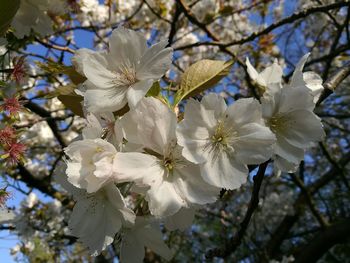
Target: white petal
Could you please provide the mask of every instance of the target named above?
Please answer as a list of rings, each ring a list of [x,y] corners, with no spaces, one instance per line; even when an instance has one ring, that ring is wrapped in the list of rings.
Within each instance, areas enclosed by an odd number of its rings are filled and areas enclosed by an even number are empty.
[[[136,216],[132,210],[126,207],[126,203],[125,203],[124,199],[119,190],[114,184],[115,183],[110,183],[104,187],[105,195],[109,201],[110,206],[121,213],[123,225],[129,227],[135,223],[135,220]]]
[[[189,122],[187,120],[179,123],[177,129],[177,136],[178,144],[183,147],[182,154],[186,159],[196,164],[205,162],[207,159],[207,152],[204,150],[210,136],[209,132],[207,128],[189,125],[188,126]]]
[[[259,77],[259,73],[256,70],[252,65],[250,62],[249,58],[247,56],[246,61],[247,71],[250,77],[253,81],[257,81],[258,77]],[[267,84],[264,82],[262,83],[258,83],[264,86]]]
[[[189,99],[186,105],[185,106],[184,119],[185,123],[189,123],[186,125],[190,125],[202,127],[207,127],[209,130],[214,128],[217,124],[217,118],[215,117],[215,113],[214,109],[208,109],[204,107],[201,103],[193,99]]]
[[[279,65],[277,60],[275,60],[273,64],[267,68],[259,74],[258,83],[263,83],[263,82],[267,83],[265,84],[268,90],[269,89],[269,85],[273,83],[281,83],[282,80],[283,70],[280,65]]]
[[[163,183],[157,187],[153,187],[147,192],[146,199],[148,201],[149,207],[151,214],[157,217],[165,217],[170,216],[174,214],[179,211],[181,207],[187,207],[186,201],[182,199],[176,191],[173,184],[167,181],[163,181]]]
[[[142,55],[146,52],[147,46],[147,40],[141,32],[137,32],[120,26],[117,29],[113,30],[109,43],[110,55],[111,53],[110,60],[110,64],[113,64],[116,69],[119,67],[125,67],[136,66],[141,59]]]
[[[91,171],[87,170],[86,167],[83,171],[82,166],[82,165],[83,164],[79,163],[68,162],[66,172],[68,176],[68,179],[69,183],[70,183],[76,187],[85,189],[89,186],[88,185],[85,179],[87,175],[88,175],[93,172],[92,168],[91,166]]]
[[[123,135],[127,141],[136,144],[141,144],[142,142],[140,141],[139,134],[137,129],[138,123],[138,113],[134,110],[130,110],[132,111],[127,112],[121,119],[120,121],[122,129]]]
[[[77,236],[82,243],[89,248],[90,253],[95,256],[96,256],[110,244],[113,242],[115,234],[118,232],[122,224],[120,211],[114,209],[109,205],[107,200],[98,193],[93,197],[92,196],[84,198],[78,200],[73,209],[68,225],[71,230],[73,235]]]
[[[256,123],[250,123],[238,128],[239,136],[238,140],[234,142],[233,148],[236,152],[236,157],[246,164],[259,164],[271,158],[273,151],[273,144],[275,143],[276,139],[273,133],[266,127]]]
[[[174,174],[178,174],[180,176],[174,176],[175,178],[174,183],[178,189],[177,192],[181,194],[182,198],[193,204],[197,204],[201,205],[215,202],[216,201],[220,191],[220,188],[214,187],[210,185],[206,182],[203,179],[200,175],[200,171],[197,165],[190,164],[180,169],[175,169]]]
[[[304,148],[310,145],[311,142],[316,141],[320,141],[325,135],[321,121],[314,113],[307,110],[296,110],[286,115],[289,124],[289,128],[285,129],[280,135],[284,137],[289,143],[297,147]]]
[[[94,54],[90,54],[88,58],[84,60],[84,64],[83,71],[84,69],[84,74],[88,79],[90,81],[97,87],[101,89],[109,89],[114,87],[116,85],[112,82],[116,78],[116,74],[109,70],[108,67],[108,63],[106,57],[107,56],[105,53],[101,53],[95,52]]]
[[[160,166],[156,157],[147,154],[139,153],[133,152],[135,153],[118,153],[115,157],[113,166],[116,173],[116,178],[115,178],[117,182],[128,182],[132,181],[148,185],[159,185],[162,181],[164,171]]]
[[[128,88],[127,92],[127,96],[128,104],[131,109],[135,108],[138,103],[141,99],[145,97],[146,94],[151,87],[153,83],[153,80],[141,80],[132,85],[132,86]]]
[[[64,161],[60,161],[56,167],[53,174],[54,181],[57,183],[65,190],[70,194],[73,195],[74,200],[77,200],[85,196],[86,192],[85,190],[81,189],[78,188],[74,186],[68,181],[68,177],[66,173],[67,165]]]
[[[230,105],[227,109],[226,113],[228,114],[229,119],[233,121],[235,125],[239,126],[251,122],[262,123],[262,119],[261,106],[259,102],[255,99],[251,98],[243,98]]]
[[[307,53],[301,58],[296,66],[291,79],[290,86],[291,87],[300,87],[305,85],[305,82],[303,78],[303,71],[302,73],[305,64],[310,54],[311,53]]]
[[[277,136],[277,142],[275,146],[275,154],[289,161],[290,163],[297,164],[304,158],[304,150],[300,148],[294,146],[287,142],[284,138],[279,136],[278,138]]]
[[[103,130],[103,129],[99,121],[95,115],[90,113],[86,116],[87,122],[87,126],[82,130],[82,134],[84,139],[93,139],[100,138],[102,134]]]
[[[73,65],[77,72],[81,74],[82,75],[84,75],[84,65],[83,61],[86,59],[89,59],[89,56],[95,53],[93,52],[95,51],[86,48],[77,49],[74,55],[71,59]]]
[[[85,92],[84,102],[89,112],[93,112],[96,113],[110,111],[114,112],[124,107],[127,103],[126,94],[127,88],[121,87],[122,88],[100,89],[90,89]]]
[[[220,153],[217,157],[210,160],[205,163],[200,165],[201,171],[201,175],[206,182],[214,186],[218,187],[233,190],[231,189],[236,189],[246,182],[248,173],[248,168],[244,165],[225,153]]]
[[[311,90],[311,93],[314,97],[314,103],[316,103],[324,88],[322,84],[323,82],[322,78],[317,74],[313,72],[305,72],[303,75],[304,81],[306,82],[306,86]]]
[[[195,213],[195,209],[193,208],[185,208],[183,207],[176,213],[172,216],[165,219],[165,226],[169,231],[173,231],[178,229],[182,231],[190,227],[194,219]]]
[[[163,236],[158,226],[155,226],[151,224],[150,224],[140,229],[139,228],[138,235],[139,239],[143,240],[144,245],[153,251],[157,254],[163,257],[164,259],[169,260],[172,258],[173,254],[172,252],[165,243],[163,239]]]
[[[299,164],[296,164],[289,162],[285,159],[279,156],[275,156],[274,161],[274,166],[278,169],[284,172],[290,172],[288,173],[295,172],[297,169]]]
[[[278,103],[279,106],[278,111],[281,113],[285,113],[290,112],[294,110],[301,109],[306,109],[311,111],[314,109],[315,105],[313,101],[313,98],[310,92],[307,88],[306,86],[302,87],[284,88],[283,88],[280,93],[275,95],[276,104]]]
[[[139,136],[145,148],[148,148],[162,155],[166,150],[166,146],[172,141],[176,141],[176,131],[177,119],[175,113],[172,111],[165,105],[157,99],[149,97],[150,98],[144,98],[139,104],[137,108],[138,113],[138,130]]]
[[[201,104],[208,110],[213,110],[214,112],[215,118],[218,119],[222,116],[227,108],[226,102],[225,102],[224,98],[215,93],[210,93],[206,95],[205,95],[201,101]]]
[[[142,57],[136,71],[137,78],[142,80],[147,79],[157,80],[161,78],[169,69],[172,62],[172,53],[173,49],[169,47],[165,48],[167,41],[163,41],[154,45],[147,50]]]

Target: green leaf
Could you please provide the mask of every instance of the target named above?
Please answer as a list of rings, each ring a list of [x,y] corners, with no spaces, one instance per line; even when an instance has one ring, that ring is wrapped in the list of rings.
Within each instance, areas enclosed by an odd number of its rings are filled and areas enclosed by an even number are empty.
[[[146,97],[156,97],[160,94],[161,90],[161,88],[159,82],[157,81],[158,82],[154,82],[152,86],[149,90],[146,95]]]
[[[68,76],[74,84],[79,85],[77,84],[83,83],[86,79],[85,77],[80,74],[71,66],[66,66],[60,63],[51,60],[46,63],[40,62],[36,62],[37,66],[45,72],[51,74],[55,75],[64,74]]]
[[[20,0],[6,0],[4,1],[0,1],[0,8],[1,12],[0,21],[0,36],[4,35],[6,32],[8,28],[20,5]]]
[[[195,63],[188,68],[184,73],[181,79],[180,85],[179,89],[175,95],[174,104],[175,106],[182,100],[187,98],[198,94],[207,89],[213,87],[217,83],[225,76],[229,73],[231,67],[235,62],[232,60],[225,62],[226,61],[212,60],[205,59]]]
[[[64,104],[66,108],[70,109],[73,113],[79,116],[84,117],[83,107],[82,106],[81,102],[83,101],[83,97],[75,93],[76,85],[74,84],[69,84],[65,86],[60,86],[53,91],[53,92],[48,95],[48,97],[53,98],[51,97],[56,97]]]
[[[73,93],[66,95],[59,95],[57,98],[69,109],[75,114],[79,116],[84,117],[83,109],[82,106],[81,102],[83,101],[83,97]]]
[[[75,67],[70,66],[68,67],[66,66],[63,72],[64,74],[68,75],[68,76],[74,84],[78,85],[78,84],[82,83],[86,80],[85,76],[83,76],[77,72],[74,68]]]

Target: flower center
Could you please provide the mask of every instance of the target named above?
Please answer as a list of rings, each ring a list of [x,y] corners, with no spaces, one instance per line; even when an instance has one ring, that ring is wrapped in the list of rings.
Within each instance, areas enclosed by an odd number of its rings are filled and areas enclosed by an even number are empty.
[[[137,82],[136,73],[135,67],[123,66],[120,68],[120,71],[116,73],[116,77],[114,80],[114,84],[118,86],[130,86]]]
[[[276,134],[284,131],[288,128],[288,118],[287,120],[286,116],[278,115],[278,114],[274,116],[267,120],[267,126],[269,126],[272,132]]]
[[[174,167],[173,160],[172,160],[169,158],[165,158],[164,160],[164,164],[163,162],[165,168],[166,168],[168,172],[172,172],[172,171]]]
[[[214,159],[216,158],[223,152],[233,151],[232,143],[237,139],[238,135],[237,130],[236,132],[234,128],[232,125],[228,125],[224,120],[219,120],[214,132],[208,140],[208,141],[204,149],[204,151],[208,151],[213,154]]]

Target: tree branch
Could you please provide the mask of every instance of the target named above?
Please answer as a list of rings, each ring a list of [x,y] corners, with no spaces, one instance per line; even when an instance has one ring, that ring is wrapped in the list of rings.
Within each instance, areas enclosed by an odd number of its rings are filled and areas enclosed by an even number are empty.
[[[254,182],[253,187],[251,198],[249,203],[247,211],[243,220],[240,224],[240,228],[236,234],[227,242],[225,247],[221,248],[216,248],[209,250],[206,254],[206,259],[211,259],[214,257],[220,257],[225,258],[235,251],[241,243],[249,224],[254,212],[258,206],[259,202],[259,193],[266,169],[269,161],[259,165],[259,169],[257,173],[253,178]]]
[[[316,104],[317,106],[321,104],[328,96],[330,96],[343,80],[345,80],[350,74],[350,62],[349,62],[344,65],[344,66],[334,73],[331,77],[327,79],[323,85],[324,87],[324,89],[319,99]]]
[[[345,242],[349,240],[350,232],[350,218],[345,219],[339,222],[335,223],[319,233],[303,247],[299,251],[295,256],[295,263],[306,263],[315,262],[319,259],[332,247],[337,244]]]

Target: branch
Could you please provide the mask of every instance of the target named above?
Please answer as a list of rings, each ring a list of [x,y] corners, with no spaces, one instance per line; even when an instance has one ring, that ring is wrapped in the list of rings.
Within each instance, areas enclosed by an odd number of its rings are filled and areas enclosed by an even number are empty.
[[[322,6],[312,7],[296,13],[275,23],[272,24],[266,28],[258,32],[256,32],[247,37],[240,40],[236,40],[229,43],[225,44],[226,47],[234,45],[238,45],[251,41],[260,36],[265,35],[266,35],[275,29],[283,25],[287,24],[292,23],[302,18],[304,18],[312,14],[320,12],[327,12],[332,9],[335,9],[350,5],[350,4],[347,0],[345,1]]]
[[[50,112],[34,103],[30,101],[27,101],[24,105],[25,107],[35,113],[41,117],[45,118],[47,123],[51,129],[54,135],[61,146],[62,148],[66,147],[66,144],[62,136],[59,131],[58,127],[54,119],[52,119]]]
[[[345,80],[350,74],[350,62],[348,62],[341,68],[336,72],[329,78],[327,79],[323,85],[324,87],[324,89],[319,99],[316,104],[317,106],[321,104],[328,96],[330,96],[343,80]]]
[[[292,179],[299,188],[304,195],[306,201],[312,213],[316,219],[319,223],[322,228],[324,228],[328,226],[329,224],[328,222],[318,210],[314,201],[311,194],[307,188],[304,184],[302,180],[297,176],[295,174],[291,173],[290,175]]]
[[[48,41],[43,39],[43,40],[40,39],[36,37],[35,40],[45,47],[61,51],[70,52],[68,53],[74,54],[75,52],[75,51],[67,46],[63,46],[55,44],[53,44]]]
[[[225,44],[215,40],[214,42],[209,41],[199,42],[179,47],[174,50],[181,50],[198,46],[207,45],[223,47],[227,47],[235,45],[240,45],[253,40],[258,37],[267,34],[283,25],[292,23],[302,18],[304,18],[312,14],[320,12],[326,12],[332,9],[335,9],[350,5],[349,1],[347,0],[345,1],[331,4],[322,6],[312,7],[308,9],[301,11],[283,19],[277,22],[272,24],[266,28],[258,32],[255,32],[248,36],[239,40],[235,40]],[[180,2],[183,0],[177,0]]]
[[[298,252],[295,257],[295,263],[304,263],[315,262],[319,259],[332,247],[337,244],[345,242],[349,240],[350,232],[350,218],[346,218],[348,219],[343,220],[332,225],[319,233],[302,248]]]
[[[269,161],[259,165],[259,170],[253,179],[254,183],[251,198],[248,207],[247,211],[243,220],[240,224],[240,228],[236,234],[227,242],[224,248],[216,248],[209,250],[206,254],[206,259],[211,259],[214,257],[220,257],[225,258],[235,251],[241,243],[249,224],[254,212],[258,206],[259,202],[259,193],[266,169]]]
[[[283,241],[287,236],[289,232],[297,221],[301,215],[305,205],[306,201],[304,194],[300,193],[293,206],[295,213],[291,215],[286,215],[274,232],[271,237],[264,249],[268,257],[272,257],[276,256],[279,248]],[[307,188],[311,195],[315,194],[319,189],[326,185],[332,180],[336,179],[339,174],[339,168],[343,169],[350,161],[350,152],[339,161],[337,166],[334,166],[316,181],[309,186]]]
[[[35,178],[23,165],[19,164],[18,163],[17,167],[20,177],[15,176],[14,179],[18,179],[25,183],[30,188],[35,188],[39,190],[43,193],[48,195],[52,197],[56,197],[55,196],[58,191],[54,188],[52,187],[49,176],[43,179],[41,179]]]

